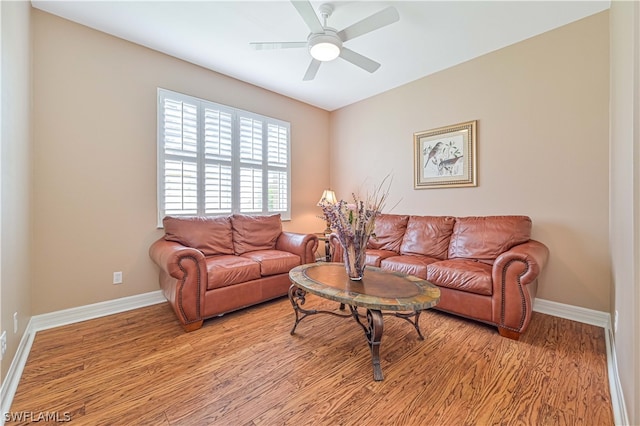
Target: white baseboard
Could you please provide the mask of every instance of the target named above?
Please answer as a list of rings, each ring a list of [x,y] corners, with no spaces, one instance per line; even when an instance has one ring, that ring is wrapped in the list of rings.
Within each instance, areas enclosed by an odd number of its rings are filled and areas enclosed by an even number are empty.
[[[607,312],[603,312],[536,298],[534,301],[534,311],[579,322],[601,327],[604,328],[609,382],[614,418],[615,425],[629,425],[629,421],[624,400],[616,358],[614,338],[611,325],[611,315]]]
[[[13,398],[17,389],[20,379],[36,334],[39,331],[92,319],[164,302],[166,301],[161,291],[159,290],[153,292],[77,307],[40,315],[33,316],[30,320],[22,337],[15,355],[0,389],[1,404],[0,409],[0,426],[5,424],[5,413],[9,412]]]
[[[0,399],[2,403],[0,407],[1,416],[0,421],[0,426],[5,425],[5,415],[9,410],[15,394],[34,339],[36,333],[31,330],[31,321],[30,321],[19,343],[18,348],[0,388]]]
[[[160,291],[143,294],[59,311],[32,317],[20,342],[18,349],[0,389],[2,403],[1,407],[0,426],[4,426],[4,416],[9,410],[30,351],[35,335],[39,331],[109,315],[163,302],[166,300]],[[615,346],[611,329],[611,319],[608,313],[535,298],[533,310],[538,312],[604,328],[606,341],[609,379],[615,425],[628,425],[628,419],[618,372],[615,354]]]
[[[32,319],[32,326],[34,331],[39,331],[79,322],[122,312],[142,307],[164,302],[166,301],[161,291],[159,290],[153,292],[102,302],[35,316]]]
[[[610,326],[605,331],[606,344],[607,350],[607,359],[610,390],[612,401],[612,407],[614,415],[614,421],[616,425],[630,425],[623,394],[623,392],[619,378],[619,372],[617,366],[617,360],[615,348],[614,334]]]
[[[608,313],[589,309],[536,298],[534,302],[533,310],[542,313],[579,322],[597,326],[607,329],[610,328],[610,314]]]

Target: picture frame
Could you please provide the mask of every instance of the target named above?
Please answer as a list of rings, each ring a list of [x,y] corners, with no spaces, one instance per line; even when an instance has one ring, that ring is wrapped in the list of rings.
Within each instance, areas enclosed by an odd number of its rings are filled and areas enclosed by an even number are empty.
[[[462,187],[472,187],[477,186],[476,141],[476,132],[477,120],[476,120],[414,133],[414,189],[420,189]]]

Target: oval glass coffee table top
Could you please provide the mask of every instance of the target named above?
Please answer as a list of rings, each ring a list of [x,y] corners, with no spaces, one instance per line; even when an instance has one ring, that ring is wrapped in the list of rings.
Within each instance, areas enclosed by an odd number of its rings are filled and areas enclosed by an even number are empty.
[[[299,287],[313,294],[345,304],[381,310],[394,311],[416,311],[431,308],[438,303],[440,296],[440,290],[434,285],[417,277],[370,266],[366,266],[363,279],[359,281],[351,281],[346,274],[344,265],[340,263],[317,263],[301,265],[290,270],[290,278]]]

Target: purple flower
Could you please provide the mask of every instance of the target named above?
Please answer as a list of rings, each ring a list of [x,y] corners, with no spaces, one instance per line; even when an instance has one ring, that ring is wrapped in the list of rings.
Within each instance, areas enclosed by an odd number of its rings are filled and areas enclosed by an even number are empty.
[[[362,200],[356,193],[352,194],[353,202],[348,204],[345,200],[339,200],[336,204],[326,203],[321,203],[322,211],[334,230],[341,244],[345,248],[350,245],[354,245],[357,250],[364,250],[370,237],[373,235],[376,217],[380,214],[387,198],[390,186],[391,179],[385,188],[382,187],[389,177],[388,175],[377,188],[372,193],[368,193],[366,197]]]

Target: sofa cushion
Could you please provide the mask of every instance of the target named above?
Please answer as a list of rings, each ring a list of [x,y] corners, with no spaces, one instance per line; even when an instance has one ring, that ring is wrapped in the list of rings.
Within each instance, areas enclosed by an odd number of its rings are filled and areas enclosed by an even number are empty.
[[[492,295],[492,266],[488,264],[472,260],[462,259],[451,259],[433,263],[427,266],[427,280],[435,285],[482,295]]]
[[[427,265],[438,261],[438,259],[422,255],[400,255],[381,260],[381,267],[386,270],[394,271],[415,276],[422,279],[426,279],[427,275]]]
[[[206,258],[206,263],[208,274],[207,290],[229,286],[235,284],[253,280],[260,278],[260,264],[254,261],[240,256],[232,255],[220,255]]]
[[[259,250],[267,250],[274,249],[278,238],[282,232],[282,228],[280,214],[265,216],[255,216],[251,215],[233,214],[231,220],[234,252],[238,255],[249,252]]]
[[[301,264],[301,260],[299,256],[291,253],[278,250],[259,250],[242,254],[241,257],[247,258],[257,262],[260,266],[260,272],[262,276],[277,275],[275,274],[288,273],[293,268]]]
[[[502,253],[517,245],[529,241],[531,232],[532,223],[530,218],[526,216],[487,216],[485,217],[470,217],[456,218],[448,253],[449,258],[466,258],[486,261],[490,263]]]
[[[375,237],[373,236],[369,239],[367,247],[376,250],[384,250],[399,253],[401,242],[406,229],[409,216],[407,215],[380,214],[376,218],[374,226],[374,231]]]
[[[185,246],[198,249],[206,256],[225,254],[233,254],[233,247],[231,221],[229,217],[176,217],[168,216],[163,219],[163,224],[165,232],[164,240],[177,242]]]
[[[366,255],[365,264],[377,267],[380,267],[381,262],[383,259],[398,255],[398,253],[394,251],[384,250],[370,249],[366,249]]]
[[[400,250],[400,254],[418,254],[439,259],[446,259],[451,236],[455,222],[455,218],[446,216],[410,216]]]

